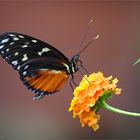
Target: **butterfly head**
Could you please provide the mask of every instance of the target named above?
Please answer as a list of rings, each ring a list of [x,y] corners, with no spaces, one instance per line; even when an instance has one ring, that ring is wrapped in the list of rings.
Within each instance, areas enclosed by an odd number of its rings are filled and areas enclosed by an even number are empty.
[[[82,64],[82,61],[80,59],[80,55],[78,54],[76,54],[71,58],[70,63],[70,73],[72,73],[72,74],[77,72],[80,68]]]

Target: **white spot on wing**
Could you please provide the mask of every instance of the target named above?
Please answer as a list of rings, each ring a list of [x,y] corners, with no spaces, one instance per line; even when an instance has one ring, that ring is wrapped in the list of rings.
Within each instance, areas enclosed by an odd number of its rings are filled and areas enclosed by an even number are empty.
[[[25,71],[24,70],[23,75],[26,75],[27,72]]]
[[[9,34],[9,36],[14,37],[12,36],[16,36],[13,34]]]
[[[6,50],[8,53],[9,49],[9,48],[7,48]]]
[[[18,71],[20,68],[20,66],[18,66],[17,69]]]
[[[42,52],[38,52],[38,55],[41,56],[42,54]]]
[[[19,40],[19,38],[15,37],[13,37],[14,42],[15,41]]]
[[[17,61],[13,61],[11,62],[13,65],[17,65],[19,63]]]
[[[28,65],[27,65],[23,68],[26,69],[30,66]]]
[[[19,36],[20,38],[24,38],[24,36],[20,35]]]
[[[35,93],[36,91],[37,90],[33,90],[31,91]]]
[[[24,45],[20,48],[24,48],[28,47],[28,45]]]
[[[37,40],[32,40],[32,42],[37,43]]]
[[[1,51],[2,54],[4,54],[4,51]]]
[[[3,39],[1,42],[1,43],[5,43],[9,41],[9,38],[5,38],[7,39]]]
[[[19,53],[17,52],[13,55],[17,56]]]
[[[0,48],[1,49],[5,46],[3,45],[1,45]]]
[[[10,45],[12,45],[16,42],[11,42]]]
[[[7,57],[4,58],[7,60],[9,60],[9,58]]]
[[[37,54],[41,56],[43,54],[41,53],[48,52],[51,50],[48,48],[43,48],[41,52],[37,52],[39,53]]]
[[[28,60],[27,54],[24,54],[23,57],[22,61],[24,61]]]

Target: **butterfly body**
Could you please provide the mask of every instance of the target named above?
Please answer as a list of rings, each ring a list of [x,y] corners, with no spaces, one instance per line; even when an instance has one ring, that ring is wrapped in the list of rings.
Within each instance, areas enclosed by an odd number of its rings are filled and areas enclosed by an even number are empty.
[[[45,96],[45,95],[52,94],[60,90],[64,85],[67,80],[70,74],[73,78],[74,73],[78,71],[79,67],[79,56],[78,54],[74,55],[71,59],[69,59],[61,52],[49,44],[37,39],[30,36],[18,33],[9,32],[0,35],[0,54],[13,68],[19,72],[20,78],[26,86],[29,89],[35,93],[35,95],[34,99],[39,99]]]

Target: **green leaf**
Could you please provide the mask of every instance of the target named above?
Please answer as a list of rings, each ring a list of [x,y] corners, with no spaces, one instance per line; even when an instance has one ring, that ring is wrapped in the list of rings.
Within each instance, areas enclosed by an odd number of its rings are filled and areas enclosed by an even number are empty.
[[[133,65],[134,66],[139,63],[140,63],[140,58],[138,58]]]

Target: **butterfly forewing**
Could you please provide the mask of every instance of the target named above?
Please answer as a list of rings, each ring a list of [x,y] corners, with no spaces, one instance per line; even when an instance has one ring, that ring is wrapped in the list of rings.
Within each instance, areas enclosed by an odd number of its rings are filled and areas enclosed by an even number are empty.
[[[0,36],[0,53],[3,58],[10,64],[11,64],[13,68],[19,72],[20,76],[20,78],[26,86],[34,92],[36,93],[36,98],[40,98],[46,94],[50,94],[55,92],[59,90],[63,86],[66,81],[68,77],[69,69],[69,60],[65,55],[55,48],[48,44],[42,41],[24,34],[15,33],[9,32],[11,33],[5,33],[1,35]]]
[[[45,57],[43,56],[52,57],[58,59],[66,63],[68,62],[68,60],[61,52],[50,45],[44,42],[32,37],[25,35],[17,33],[5,33],[0,36],[0,52],[1,56],[5,59],[17,70],[20,68],[17,66],[20,66],[26,62],[26,61],[39,57]]]

